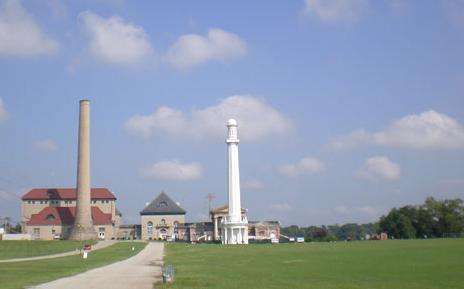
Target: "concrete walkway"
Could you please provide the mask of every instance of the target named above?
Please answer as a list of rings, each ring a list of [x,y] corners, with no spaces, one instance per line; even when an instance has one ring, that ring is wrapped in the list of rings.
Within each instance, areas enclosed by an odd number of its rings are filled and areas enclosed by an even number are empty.
[[[30,288],[39,289],[132,289],[152,289],[154,283],[161,279],[161,270],[164,246],[164,243],[150,242],[140,253],[135,256],[125,260],[69,277],[62,278],[54,281],[36,286]]]
[[[0,263],[21,262],[22,261],[30,261],[55,258],[75,255],[79,254],[81,252],[78,250],[73,250],[75,251],[70,251],[62,253],[32,257],[10,259],[0,260]],[[117,241],[112,240],[109,240],[105,241],[100,241],[96,243],[96,244],[92,246],[92,251],[102,249],[114,244]]]

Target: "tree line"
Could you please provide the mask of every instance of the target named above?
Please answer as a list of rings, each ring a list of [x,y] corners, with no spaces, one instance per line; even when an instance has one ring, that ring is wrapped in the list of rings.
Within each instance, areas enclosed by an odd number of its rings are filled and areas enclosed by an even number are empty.
[[[377,222],[373,223],[361,224],[351,223],[340,225],[318,226],[301,227],[293,225],[281,228],[281,234],[288,236],[299,236],[304,237],[306,241],[324,241],[347,240],[360,240],[382,233],[387,233],[389,238],[402,239],[464,236],[464,202],[460,199],[452,199],[438,200],[428,197],[422,205],[408,205],[398,208],[391,209],[387,214],[382,216]]]

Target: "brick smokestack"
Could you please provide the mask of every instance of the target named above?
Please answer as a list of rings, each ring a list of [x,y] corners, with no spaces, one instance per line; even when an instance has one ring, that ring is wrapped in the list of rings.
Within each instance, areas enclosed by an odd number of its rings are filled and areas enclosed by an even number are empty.
[[[94,228],[91,213],[91,197],[90,174],[90,104],[89,100],[81,100],[80,103],[79,124],[78,145],[77,183],[77,197],[75,221],[69,240],[88,240],[97,238],[97,234]]]

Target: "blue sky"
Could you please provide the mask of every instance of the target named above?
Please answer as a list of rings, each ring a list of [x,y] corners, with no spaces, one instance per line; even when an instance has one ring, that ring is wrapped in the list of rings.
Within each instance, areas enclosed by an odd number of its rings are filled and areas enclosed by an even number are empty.
[[[188,211],[188,220],[205,220],[208,208],[206,194],[215,194],[214,206],[226,202],[226,118],[235,117],[239,121],[242,199],[251,219],[278,219],[284,224],[324,224],[374,221],[393,206],[422,202],[427,196],[464,198],[464,2],[459,0],[426,1],[382,0],[233,1],[228,3],[215,1],[64,1],[56,0],[1,1],[0,10],[0,216],[8,215],[19,220],[19,196],[32,187],[70,187],[75,185],[77,134],[78,100],[85,97],[91,100],[92,126],[92,185],[107,187],[116,193],[126,222],[138,222],[138,212],[163,189]]]

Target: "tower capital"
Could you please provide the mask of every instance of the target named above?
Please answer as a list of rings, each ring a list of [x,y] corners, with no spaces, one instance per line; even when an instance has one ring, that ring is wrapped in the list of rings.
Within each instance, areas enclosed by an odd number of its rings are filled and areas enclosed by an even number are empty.
[[[237,121],[234,119],[229,119],[226,123],[226,125],[228,129],[228,133],[226,141],[226,143],[239,143],[237,125],[238,127]]]

